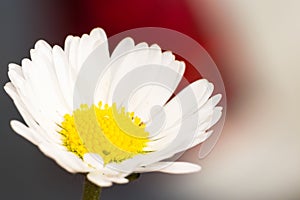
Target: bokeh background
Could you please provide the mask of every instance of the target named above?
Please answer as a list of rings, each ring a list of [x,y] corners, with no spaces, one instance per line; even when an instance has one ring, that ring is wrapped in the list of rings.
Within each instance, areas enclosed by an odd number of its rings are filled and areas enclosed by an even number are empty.
[[[168,175],[156,173],[142,175],[140,179],[127,185],[119,185],[103,190],[102,199],[161,200],[202,200],[245,200],[249,199],[266,200],[300,200],[300,125],[299,121],[300,81],[299,77],[300,71],[300,2],[296,0],[206,0],[163,0],[142,1],[138,0],[120,0],[104,1],[88,0],[84,1],[34,0],[0,0],[0,82],[1,88],[8,81],[7,66],[10,62],[20,63],[21,59],[29,56],[29,51],[38,39],[44,39],[50,43],[62,45],[66,36],[70,34],[79,35],[89,32],[93,28],[98,26],[104,28],[108,36],[133,28],[149,26],[154,26],[170,28],[188,35],[198,41],[208,52],[214,60],[223,76],[228,98],[228,106],[226,122],[218,144],[206,158],[196,161],[204,168],[200,173],[191,175]],[[10,98],[0,88],[0,120],[1,124],[0,141],[0,199],[63,199],[80,199],[81,195],[83,176],[69,174],[59,167],[51,160],[46,157],[34,146],[13,132],[9,126],[10,119],[21,119]],[[185,153],[183,160],[195,161],[199,146]],[[191,71],[189,76],[193,76]]]

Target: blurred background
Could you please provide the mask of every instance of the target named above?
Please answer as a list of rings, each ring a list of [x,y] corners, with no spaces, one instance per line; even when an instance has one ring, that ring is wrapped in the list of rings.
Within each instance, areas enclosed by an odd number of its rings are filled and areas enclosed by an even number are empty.
[[[52,45],[57,44],[62,46],[65,38],[68,34],[81,35],[96,27],[102,27],[106,32],[108,37],[126,30],[139,27],[152,26],[170,28],[188,35],[196,40],[206,49],[217,65],[223,77],[228,97],[228,107],[225,125],[219,141],[208,157],[196,161],[204,169],[198,174],[186,175],[144,174],[136,181],[126,185],[119,185],[103,190],[102,199],[163,200],[169,199],[176,200],[217,200],[221,199],[240,200],[254,199],[261,200],[300,200],[300,125],[299,121],[300,81],[299,77],[300,69],[300,2],[296,0],[263,0],[226,0],[184,0],[180,1],[168,0],[161,1],[121,0],[104,1],[88,0],[84,1],[32,0],[0,0],[0,83],[1,87],[0,110],[1,131],[0,138],[0,177],[0,199],[64,199],[80,199],[81,195],[83,176],[69,174],[45,156],[34,146],[13,132],[8,124],[11,119],[21,119],[12,102],[2,89],[7,80],[7,65],[11,62],[20,63],[21,59],[29,56],[29,51],[38,39],[44,39]],[[183,159],[195,162],[199,146],[185,153]],[[186,76],[193,76],[192,72]]]

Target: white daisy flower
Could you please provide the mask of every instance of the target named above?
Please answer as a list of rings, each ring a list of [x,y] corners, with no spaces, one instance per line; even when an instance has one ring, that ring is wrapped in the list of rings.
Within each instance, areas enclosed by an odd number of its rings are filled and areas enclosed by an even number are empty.
[[[220,94],[211,97],[213,90],[213,84],[204,79],[195,81],[184,89],[175,97],[171,98],[183,76],[185,69],[184,62],[177,61],[172,53],[168,51],[163,52],[158,45],[149,46],[145,43],[135,44],[131,38],[126,38],[119,43],[111,55],[109,53],[106,34],[101,28],[95,28],[89,35],[85,34],[81,37],[68,36],[65,41],[64,49],[58,46],[52,47],[43,40],[38,41],[30,52],[30,59],[23,59],[21,65],[9,64],[9,82],[4,86],[5,90],[13,100],[26,124],[13,120],[11,124],[13,130],[34,144],[47,156],[53,159],[63,168],[72,173],[86,173],[89,180],[97,185],[104,187],[110,186],[114,183],[128,183],[127,176],[132,173],[138,173],[156,171],[167,173],[179,174],[196,172],[200,170],[200,166],[187,162],[165,161],[179,153],[195,146],[207,139],[213,133],[209,129],[220,119],[222,108],[217,106],[221,98]],[[97,74],[89,70],[84,72],[84,68],[98,70]],[[143,85],[141,81],[146,79],[149,84]],[[94,87],[92,81],[98,81]],[[135,75],[126,77],[131,73]]]

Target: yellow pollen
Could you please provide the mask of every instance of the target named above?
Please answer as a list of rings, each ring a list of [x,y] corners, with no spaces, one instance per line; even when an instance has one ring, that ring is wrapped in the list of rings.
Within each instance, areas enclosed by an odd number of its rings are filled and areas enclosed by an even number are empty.
[[[61,124],[61,129],[59,132],[62,136],[62,140],[67,149],[82,158],[85,153],[96,153],[101,156],[105,164],[113,162],[121,162],[127,159],[134,157],[135,155],[148,153],[142,149],[144,149],[149,141],[149,133],[145,131],[145,125],[139,117],[135,116],[133,112],[125,112],[125,108],[117,109],[116,103],[109,107],[106,103],[103,107],[101,101],[96,107],[95,105],[89,106],[84,104],[78,109],[73,112],[73,115],[67,114],[64,116],[64,120]]]

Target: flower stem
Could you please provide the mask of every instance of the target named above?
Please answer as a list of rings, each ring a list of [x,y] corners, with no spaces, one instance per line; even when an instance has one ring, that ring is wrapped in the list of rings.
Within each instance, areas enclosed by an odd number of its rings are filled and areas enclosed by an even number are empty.
[[[83,195],[82,200],[100,200],[101,191],[101,187],[98,186],[94,184],[87,179],[87,177],[85,177],[85,181],[83,191]]]

